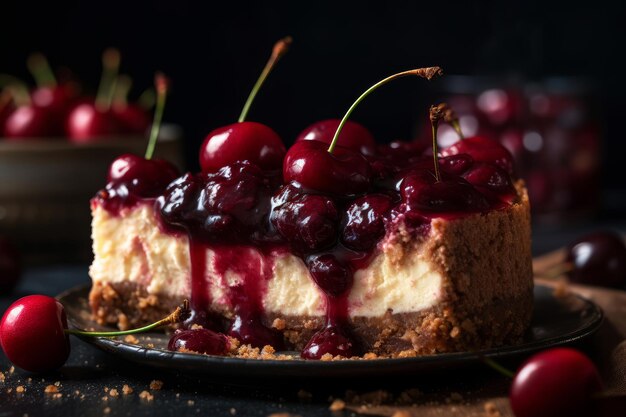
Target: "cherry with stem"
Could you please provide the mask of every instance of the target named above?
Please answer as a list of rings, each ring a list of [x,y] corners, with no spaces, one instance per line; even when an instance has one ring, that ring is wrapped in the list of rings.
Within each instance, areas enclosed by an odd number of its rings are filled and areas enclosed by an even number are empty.
[[[5,312],[0,323],[0,344],[6,356],[12,363],[21,368],[33,372],[46,372],[54,370],[62,366],[69,356],[70,352],[69,334],[85,337],[114,337],[135,334],[148,331],[165,325],[178,323],[183,321],[189,316],[189,304],[187,299],[170,314],[164,318],[146,326],[137,329],[107,332],[101,331],[90,331],[68,328],[67,317],[63,305],[57,300],[51,297],[42,295],[30,295],[15,301]],[[45,355],[41,351],[41,343],[46,343]]]
[[[258,92],[272,70],[281,57],[287,52],[292,41],[289,36],[280,40],[275,44],[271,55],[245,103],[237,123],[231,124],[214,130],[207,135],[200,148],[199,161],[203,172],[215,172],[225,166],[246,160],[257,165],[264,170],[276,170],[280,168],[285,154],[285,148],[279,135],[271,128],[263,124],[246,120],[252,103]]]

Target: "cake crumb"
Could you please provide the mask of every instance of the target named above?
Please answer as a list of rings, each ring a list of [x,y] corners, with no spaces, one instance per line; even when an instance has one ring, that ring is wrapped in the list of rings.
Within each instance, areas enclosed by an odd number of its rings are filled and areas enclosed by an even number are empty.
[[[57,387],[58,386],[52,385],[47,385],[44,390],[44,393],[49,394],[56,393],[60,392],[59,391]]]
[[[411,417],[411,414],[408,412],[404,410],[398,410],[390,417]]]
[[[280,331],[284,330],[286,327],[286,322],[284,319],[280,318],[275,318],[272,324],[272,327]]]
[[[27,382],[28,384],[32,383],[32,379],[30,376],[28,379],[27,377]]]
[[[130,385],[124,384],[122,388],[122,391],[124,395],[129,395],[129,394],[133,393],[133,389],[129,386]]]
[[[325,353],[327,354],[322,355],[320,359],[322,361],[332,361],[333,359],[333,355],[329,353]]]
[[[108,396],[105,396],[101,397],[101,400],[104,401],[108,401]]]
[[[154,400],[154,396],[149,392],[145,390],[139,394],[139,398],[143,400],[150,401]]]
[[[4,373],[2,372],[0,372],[0,382],[5,382],[5,378],[6,378]]]
[[[187,402],[188,406],[193,406],[195,403],[195,401],[193,400],[188,400]]]
[[[81,395],[80,394],[80,391],[79,390],[75,390],[74,394],[77,396]]]
[[[109,392],[109,388],[105,386],[104,388],[104,392],[107,393]]]
[[[133,335],[126,335],[124,339],[125,342],[128,343],[133,344],[137,344],[139,343],[139,339]]]
[[[490,401],[484,403],[484,410],[487,417],[501,417],[501,414],[494,403]]]
[[[450,332],[450,337],[454,339],[455,338],[457,338],[460,334],[461,332],[459,327],[458,326],[454,326]]]
[[[150,383],[149,388],[152,390],[161,390],[164,384],[163,381],[159,380],[152,380]]]
[[[237,411],[236,410],[235,408],[230,408],[229,412],[231,415],[235,415]]]
[[[297,394],[297,397],[301,400],[305,401],[309,401],[312,399],[313,395],[309,392],[305,390],[301,389],[300,389]]]
[[[367,352],[363,357],[363,359],[368,360],[377,359],[378,357],[378,355],[376,353],[372,352]]]
[[[335,399],[331,404],[329,407],[329,410],[332,411],[340,411],[344,409],[346,405],[344,401],[340,399]]]
[[[9,393],[11,393],[13,389],[12,388],[8,388],[6,392]]]
[[[17,394],[18,393],[22,393],[26,391],[25,387],[21,385],[20,385],[18,386],[17,386],[15,390]]]
[[[15,367],[13,366],[12,365],[9,369],[9,374],[13,374],[15,371]]]
[[[103,411],[104,414],[109,414],[111,412],[111,408],[109,407],[105,407]]]
[[[119,393],[117,389],[112,389],[109,391],[109,395],[112,397],[116,397],[120,394]]]

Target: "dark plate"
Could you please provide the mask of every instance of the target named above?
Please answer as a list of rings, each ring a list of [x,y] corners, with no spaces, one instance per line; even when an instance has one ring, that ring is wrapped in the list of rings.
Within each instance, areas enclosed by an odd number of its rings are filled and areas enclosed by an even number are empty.
[[[325,361],[285,360],[269,360],[247,359],[173,352],[166,350],[168,338],[164,333],[148,333],[136,336],[140,344],[130,344],[114,338],[104,338],[82,337],[83,340],[117,356],[136,363],[173,370],[197,373],[213,376],[244,377],[350,377],[396,375],[455,368],[475,363],[485,357],[500,359],[523,355],[553,346],[578,342],[594,333],[599,327],[604,317],[600,308],[590,301],[578,296],[572,296],[560,299],[554,297],[552,288],[537,285],[534,290],[535,308],[531,325],[522,344],[481,351],[450,353],[398,359]],[[64,292],[57,297],[65,305],[70,323],[77,328],[108,329],[97,325],[92,321],[87,303],[89,287],[83,286]]]

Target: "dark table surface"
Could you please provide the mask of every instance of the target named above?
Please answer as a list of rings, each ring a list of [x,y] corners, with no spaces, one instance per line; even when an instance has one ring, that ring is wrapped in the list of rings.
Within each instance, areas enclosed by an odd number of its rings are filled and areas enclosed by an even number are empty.
[[[0,416],[68,416],[73,415],[90,416],[113,415],[134,416],[188,415],[229,416],[268,416],[275,413],[287,413],[304,416],[350,416],[350,411],[334,412],[329,410],[329,397],[344,395],[347,389],[366,390],[383,389],[395,391],[416,387],[423,391],[438,389],[453,391],[494,384],[498,380],[491,370],[483,368],[478,372],[459,371],[453,375],[417,375],[409,381],[373,380],[345,380],[310,382],[305,376],[296,380],[216,380],[209,375],[200,377],[139,366],[104,353],[76,338],[71,338],[72,352],[66,365],[57,372],[46,375],[34,375],[17,369],[10,371],[11,365],[4,355],[0,352],[0,370],[6,375],[3,383],[0,377]],[[54,295],[72,287],[89,283],[88,265],[57,265],[44,267],[28,268],[13,295],[0,297],[0,311],[4,311],[14,300],[22,296],[36,293]],[[626,221],[607,220],[559,227],[535,226],[533,232],[533,253],[537,255],[559,248],[583,233],[600,228],[626,232]],[[44,393],[45,386],[57,383],[60,397]],[[152,380],[164,381],[161,390],[150,390],[149,386]],[[152,400],[141,399],[138,394],[145,390],[154,395]],[[125,383],[135,391],[128,396],[121,393]],[[107,389],[117,389],[120,396],[114,397],[107,394]],[[26,388],[22,394],[15,391],[18,385]],[[42,339],[42,354],[45,354],[45,341]]]

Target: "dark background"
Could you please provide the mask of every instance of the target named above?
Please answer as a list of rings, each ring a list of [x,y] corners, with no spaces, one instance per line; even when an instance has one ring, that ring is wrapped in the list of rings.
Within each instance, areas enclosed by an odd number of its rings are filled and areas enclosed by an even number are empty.
[[[234,122],[275,41],[288,34],[295,38],[292,49],[272,75],[253,106],[249,118],[272,126],[289,144],[306,125],[320,119],[341,116],[357,96],[372,83],[394,72],[421,66],[441,65],[447,74],[513,76],[536,81],[548,76],[584,76],[594,81],[605,125],[604,188],[624,192],[624,177],[621,164],[626,146],[623,124],[625,86],[623,66],[626,6],[617,2],[554,3],[539,1],[427,2],[407,1],[340,4],[336,2],[270,2],[266,3],[169,1],[50,2],[38,5],[25,2],[4,2],[0,30],[0,71],[28,78],[24,62],[29,51],[44,51],[54,66],[67,65],[93,90],[97,86],[101,67],[100,56],[103,49],[112,45],[122,49],[122,72],[133,75],[136,95],[151,84],[154,71],[160,69],[173,79],[173,91],[164,118],[184,126],[188,167],[197,169],[196,154],[202,139],[211,129]],[[411,137],[418,122],[444,81],[427,82],[413,79],[395,82],[368,99],[353,116],[370,128],[380,141]]]

